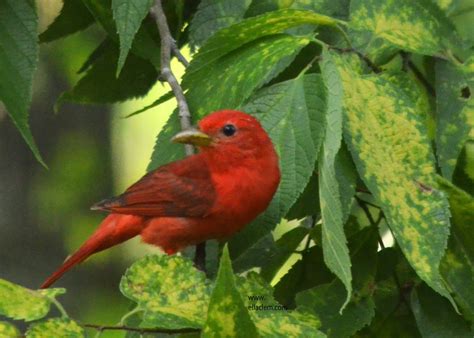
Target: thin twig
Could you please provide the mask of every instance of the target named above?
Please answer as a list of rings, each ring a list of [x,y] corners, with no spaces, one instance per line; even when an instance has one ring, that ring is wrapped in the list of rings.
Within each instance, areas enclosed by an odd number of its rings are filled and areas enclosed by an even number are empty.
[[[163,333],[168,334],[189,333],[198,333],[202,330],[194,328],[173,329],[157,328],[139,328],[120,325],[121,326],[111,326],[92,324],[83,324],[82,326],[87,328],[91,328],[100,331],[100,332],[108,330],[122,331],[137,332],[141,334],[148,333]]]
[[[184,93],[171,68],[171,53],[173,52],[180,62],[186,67],[189,63],[181,53],[174,40],[170,32],[166,17],[164,13],[161,0],[155,0],[154,4],[150,10],[150,12],[156,23],[160,34],[161,44],[161,78],[169,84],[176,98],[178,105],[181,129],[184,130],[190,128],[192,124],[191,119],[191,115]],[[205,246],[205,242],[197,244],[194,263],[198,267],[202,267],[205,272],[205,259],[206,255]],[[186,156],[190,156],[195,153],[192,145],[185,145]]]

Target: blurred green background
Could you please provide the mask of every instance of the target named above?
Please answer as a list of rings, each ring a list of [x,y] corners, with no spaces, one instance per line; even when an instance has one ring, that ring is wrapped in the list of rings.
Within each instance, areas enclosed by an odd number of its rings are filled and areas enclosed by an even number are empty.
[[[37,288],[50,273],[91,234],[104,215],[98,212],[90,212],[89,207],[97,201],[121,192],[144,174],[152,152],[156,136],[174,108],[174,101],[170,101],[156,108],[126,120],[126,115],[152,102],[168,90],[159,83],[145,98],[111,106],[72,105],[64,103],[55,114],[54,105],[61,93],[70,88],[81,76],[77,72],[88,56],[106,34],[96,26],[55,42],[41,45],[40,64],[35,76],[33,105],[30,110],[32,131],[50,170],[45,169],[35,160],[13,124],[0,104],[0,277],[31,288]],[[68,293],[60,299],[71,316],[87,323],[116,324],[127,310],[128,302],[120,293],[118,289],[120,278],[127,266],[138,257],[158,249],[142,244],[136,239],[100,254],[68,273],[56,286],[68,288]],[[58,0],[37,0],[40,31],[44,30],[60,11],[62,2]],[[173,63],[176,74],[180,76],[183,71],[179,64]],[[109,337],[119,335],[111,332],[104,335]]]

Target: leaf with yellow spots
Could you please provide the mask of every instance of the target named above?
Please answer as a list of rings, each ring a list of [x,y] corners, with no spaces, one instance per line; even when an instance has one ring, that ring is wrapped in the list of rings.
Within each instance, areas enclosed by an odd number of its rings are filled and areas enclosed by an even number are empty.
[[[236,286],[228,249],[226,244],[223,251],[215,284],[210,300],[206,322],[202,332],[202,337],[259,337],[257,329],[254,324]]]
[[[416,105],[404,91],[384,77],[372,75],[360,75],[354,72],[342,61],[339,68],[344,87],[345,117],[344,121],[345,137],[358,170],[366,185],[380,204],[397,241],[408,260],[420,277],[435,290],[452,300],[441,279],[438,268],[446,247],[449,234],[449,208],[447,200],[443,193],[436,189],[434,157],[428,140],[423,118],[415,109]]]
[[[48,320],[35,323],[31,325],[28,329],[26,333],[26,338],[42,338],[57,337],[80,338],[85,337],[84,329],[80,326],[74,321],[70,319],[66,318],[54,318]]]
[[[301,49],[309,43],[309,38],[295,37],[284,34],[270,36],[254,41],[211,63],[193,72],[187,71],[183,79],[183,86],[189,88],[186,96],[191,110],[199,118],[215,110],[226,108],[236,108],[247,100],[252,93],[276,76],[290,64]]]
[[[329,269],[342,281],[347,291],[346,299],[341,305],[341,312],[349,302],[352,291],[352,283],[351,265],[346,238],[344,233],[343,214],[340,189],[335,166],[336,157],[341,145],[342,131],[343,86],[335,63],[330,52],[324,47],[322,54],[321,71],[327,94],[326,125],[325,136],[319,158],[319,193],[322,221],[322,243],[324,255],[324,260]]]
[[[12,319],[30,321],[40,319],[48,314],[52,300],[51,299],[61,294],[66,293],[64,289],[57,288],[37,291],[25,288],[21,286],[2,279],[0,279],[0,315],[2,315]]]
[[[1,321],[0,322],[0,337],[7,337],[14,338],[21,337],[20,331],[12,324],[7,322]]]
[[[437,119],[437,131],[436,140],[438,160],[444,177],[451,181],[458,158],[465,143],[470,138],[474,138],[474,69],[470,69],[470,64],[474,65],[474,55],[464,65],[460,66],[453,65],[445,61],[437,60],[436,65]]]
[[[244,278],[239,276],[236,281],[237,287],[246,306],[259,332],[261,337],[326,337],[323,333],[318,330],[321,324],[319,320],[314,316],[310,314],[304,314],[294,311],[290,311],[283,307],[273,298],[271,286],[267,284],[257,273],[251,272]]]
[[[318,14],[311,11],[290,9],[283,9],[247,19],[219,31],[209,39],[194,57],[190,65],[187,70],[188,74],[198,71],[203,67],[208,66],[219,58],[244,45],[252,41],[260,38],[266,36],[282,33],[290,28],[306,24],[319,25],[328,25],[332,26],[336,25],[339,21],[330,17]]]
[[[209,301],[210,283],[202,272],[197,270],[190,261],[182,257],[160,255],[162,256],[148,256],[135,263],[130,267],[122,278],[120,285],[121,292],[127,297],[137,303],[138,309],[143,311],[143,321],[142,325],[150,327],[159,327],[173,329],[186,327],[201,328],[206,319],[204,315]]]
[[[454,43],[455,47],[460,44],[454,28],[441,10],[429,0],[352,0],[350,10],[350,27],[357,31],[370,33],[372,37],[368,42],[368,46],[378,39],[382,39],[394,46],[411,52],[429,55],[437,55],[445,53]]]

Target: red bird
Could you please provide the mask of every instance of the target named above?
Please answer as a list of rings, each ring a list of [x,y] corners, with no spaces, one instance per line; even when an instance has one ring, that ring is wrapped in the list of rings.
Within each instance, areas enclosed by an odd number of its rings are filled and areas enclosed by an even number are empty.
[[[193,129],[178,133],[171,141],[180,143],[193,144],[199,148],[198,154],[167,164],[147,174],[118,197],[102,201],[92,207],[93,210],[102,210],[110,212],[89,239],[71,256],[42,284],[41,288],[47,288],[60,278],[64,273],[93,254],[123,242],[140,234],[143,241],[160,247],[168,254],[173,254],[186,247],[210,239],[225,239],[241,229],[267,208],[279,184],[280,174],[277,155],[270,138],[260,124],[254,117],[239,111],[224,110],[210,114],[200,121],[199,130]]]

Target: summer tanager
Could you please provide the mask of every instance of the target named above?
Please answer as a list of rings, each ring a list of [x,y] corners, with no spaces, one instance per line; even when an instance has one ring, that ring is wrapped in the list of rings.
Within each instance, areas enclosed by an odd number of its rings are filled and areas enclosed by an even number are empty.
[[[160,247],[168,254],[173,254],[186,247],[210,239],[225,239],[241,229],[267,208],[278,186],[280,179],[278,159],[271,140],[260,124],[254,117],[239,111],[224,110],[210,114],[200,121],[198,129],[187,130],[177,134],[171,141],[196,145],[199,150],[198,154],[162,166],[147,174],[119,196],[99,202],[92,209],[110,212],[89,239],[72,255],[42,284],[41,288],[48,288],[67,271],[93,254],[140,235],[143,241]]]

